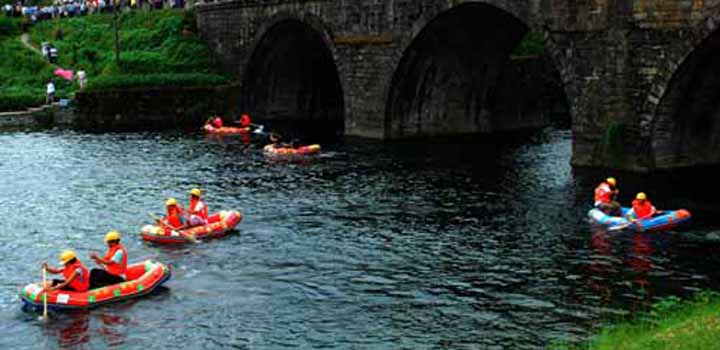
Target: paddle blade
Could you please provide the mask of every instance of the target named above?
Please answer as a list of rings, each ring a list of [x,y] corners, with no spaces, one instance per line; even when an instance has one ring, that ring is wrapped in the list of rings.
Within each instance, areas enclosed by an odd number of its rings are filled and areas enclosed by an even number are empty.
[[[608,228],[608,231],[611,232],[621,231],[626,229],[633,223],[625,223],[627,224],[623,224],[611,227]]]

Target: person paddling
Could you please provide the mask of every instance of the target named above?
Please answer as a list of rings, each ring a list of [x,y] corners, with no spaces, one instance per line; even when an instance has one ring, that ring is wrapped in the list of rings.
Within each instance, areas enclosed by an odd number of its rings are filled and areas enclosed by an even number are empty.
[[[77,258],[75,252],[71,250],[66,250],[61,253],[59,257],[62,268],[57,268],[50,266],[45,262],[42,263],[42,268],[48,272],[54,274],[62,274],[65,280],[53,279],[49,286],[43,286],[48,291],[59,290],[81,292],[86,292],[89,288],[89,272],[82,262]]]
[[[269,135],[269,139],[273,148],[294,148],[294,144],[290,143],[281,142],[282,136],[276,133],[272,133]]]
[[[189,222],[190,226],[194,226],[203,225],[207,224],[208,216],[208,208],[204,201],[201,198],[202,191],[198,188],[195,188],[190,191],[190,200],[188,210],[189,218]]]
[[[187,222],[188,221],[184,215],[184,211],[178,204],[177,200],[174,198],[169,198],[166,202],[166,216],[163,218],[158,218],[150,212],[149,215],[154,218],[158,226],[162,228],[163,234],[166,236],[179,236],[191,243],[197,243],[197,240],[192,233],[187,233],[182,230],[188,227]]]
[[[89,257],[104,268],[93,268],[90,272],[90,289],[93,289],[110,285],[121,283],[125,281],[125,273],[127,266],[127,252],[125,248],[120,242],[120,233],[117,231],[109,231],[105,237],[105,241],[108,246],[108,250],[104,257],[100,257],[93,252]]]
[[[220,128],[223,127],[223,121],[221,117],[217,116],[215,116],[215,117],[212,121],[212,126],[216,128]]]
[[[166,216],[162,219],[158,219],[158,224],[169,228],[173,230],[181,230],[187,227],[187,222],[186,218],[182,214],[182,210],[179,206],[177,200],[174,198],[169,198],[166,202]]]
[[[277,148],[281,147],[280,143],[280,135],[279,135],[275,133],[271,133],[269,136],[270,144],[272,147]]]
[[[249,115],[247,114],[242,114],[241,118],[239,122],[242,128],[243,127],[248,127],[252,126],[252,122]]]
[[[632,203],[632,208],[627,214],[627,218],[632,221],[645,219],[650,218],[659,213],[655,207],[651,203],[647,198],[646,193],[641,192],[636,195],[636,199]]]
[[[617,216],[621,216],[622,212],[620,204],[616,201],[619,191],[616,187],[617,183],[615,178],[610,177],[606,179],[606,181],[601,183],[595,188],[594,195],[594,206],[608,215]]]

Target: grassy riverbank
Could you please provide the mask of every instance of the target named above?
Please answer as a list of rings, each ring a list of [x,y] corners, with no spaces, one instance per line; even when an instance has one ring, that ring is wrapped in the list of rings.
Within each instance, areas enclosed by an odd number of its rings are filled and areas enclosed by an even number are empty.
[[[192,86],[215,85],[226,83],[229,79],[213,70],[207,45],[198,37],[192,12],[177,10],[146,11],[125,12],[119,16],[119,31],[121,51],[121,66],[116,65],[115,54],[115,39],[112,14],[93,15],[40,22],[30,28],[30,43],[38,49],[42,42],[51,42],[58,50],[59,55],[58,66],[76,71],[83,68],[88,74],[88,89],[101,90],[105,89],[168,86]],[[0,111],[17,111],[43,104],[45,99],[45,84],[53,75],[53,67],[43,57],[23,46],[20,40],[20,19],[0,18],[0,80]],[[71,97],[77,89],[77,82],[68,82],[56,77],[57,97]]]
[[[690,350],[703,350],[720,348],[720,294],[713,292],[702,292],[690,301],[682,301],[676,298],[669,298],[652,306],[651,312],[640,317],[635,320],[605,327],[586,344],[562,345],[550,346],[555,350],[655,350],[665,349]]]
[[[45,100],[45,81],[52,76],[52,67],[37,54],[23,46],[19,38],[20,32],[20,20],[0,17],[0,65],[0,112],[5,111],[22,110],[26,108],[43,104]]]
[[[90,89],[101,89],[146,86],[190,86],[224,82],[228,80],[213,70],[210,63],[210,55],[207,45],[198,37],[193,13],[180,10],[163,10],[159,11],[137,11],[125,12],[118,16],[120,51],[120,66],[117,65],[115,57],[115,38],[112,14],[93,15],[71,18],[60,21],[46,21],[33,26],[30,31],[31,42],[38,47],[43,42],[52,42],[58,49],[60,66],[74,70],[83,69],[88,73]]]

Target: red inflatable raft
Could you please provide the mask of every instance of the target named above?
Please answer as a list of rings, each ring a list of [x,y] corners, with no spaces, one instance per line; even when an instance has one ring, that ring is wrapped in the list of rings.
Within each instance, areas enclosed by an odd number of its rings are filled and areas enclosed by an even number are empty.
[[[240,223],[243,217],[239,211],[223,211],[208,217],[208,224],[199,226],[192,227],[179,231],[171,230],[167,228],[154,225],[147,225],[142,228],[141,235],[143,240],[163,244],[174,244],[187,243],[187,240],[182,234],[195,236],[193,237],[197,239],[209,239],[223,236],[230,230],[231,230]]]
[[[56,290],[47,292],[47,305],[49,309],[78,309],[89,308],[113,302],[142,296],[152,292],[171,277],[171,271],[166,265],[150,260],[127,266],[126,275],[127,281],[119,284],[98,288],[84,292],[80,292]],[[25,305],[36,310],[43,310],[43,299],[46,294],[42,292],[42,287],[40,283],[32,283],[22,289],[20,296]]]
[[[295,155],[310,155],[319,153],[321,148],[320,145],[316,144],[294,148],[286,147],[276,147],[271,144],[264,147],[264,152],[269,155],[286,155],[290,156]]]
[[[217,128],[210,124],[203,125],[204,132],[208,134],[223,135],[233,135],[246,134],[251,131],[251,127],[223,127]]]

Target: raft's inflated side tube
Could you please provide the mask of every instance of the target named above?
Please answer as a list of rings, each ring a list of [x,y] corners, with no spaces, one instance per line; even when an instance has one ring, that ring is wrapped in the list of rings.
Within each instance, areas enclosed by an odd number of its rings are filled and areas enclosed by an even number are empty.
[[[178,244],[187,243],[187,240],[179,233],[191,234],[197,239],[206,239],[215,238],[223,236],[230,230],[231,230],[241,222],[243,217],[242,213],[238,211],[222,211],[208,217],[208,224],[188,228],[179,232],[154,225],[147,225],[142,228],[141,235],[143,240],[163,244]]]
[[[608,227],[609,229],[626,227],[624,229],[634,230],[639,232],[667,230],[690,221],[691,215],[689,211],[682,209],[671,211],[665,211],[661,214],[648,219],[636,220],[632,223],[624,216],[629,212],[630,208],[622,207],[623,217],[611,216],[606,214],[600,210],[595,208],[591,209],[588,213],[589,218],[594,222]]]
[[[319,153],[321,149],[320,145],[316,144],[306,146],[302,146],[297,148],[281,147],[275,147],[271,144],[264,147],[264,153],[271,155],[310,155]]]
[[[203,127],[203,131],[208,134],[225,135],[230,135],[245,134],[251,131],[251,127],[223,127],[217,128],[209,124],[207,124]]]
[[[166,265],[150,260],[128,265],[126,272],[127,281],[114,285],[98,288],[84,292],[80,292],[56,290],[47,292],[47,308],[56,310],[69,309],[84,309],[122,300],[139,297],[150,293],[161,285],[171,277],[171,271]],[[22,289],[20,296],[25,306],[35,310],[43,310],[43,300],[45,296],[39,283],[34,283],[26,286]]]

